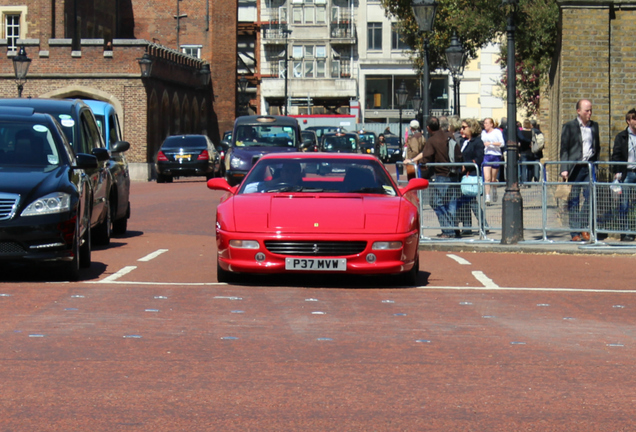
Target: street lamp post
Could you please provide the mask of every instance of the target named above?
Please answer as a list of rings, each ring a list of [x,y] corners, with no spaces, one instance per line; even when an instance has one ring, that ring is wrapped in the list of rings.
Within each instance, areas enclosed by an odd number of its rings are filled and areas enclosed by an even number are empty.
[[[406,103],[407,98],[408,94],[404,80],[402,80],[401,84],[396,93],[397,103],[399,110],[399,137],[402,137],[402,111]]]
[[[430,85],[429,81],[430,77],[429,64],[428,34],[432,31],[436,12],[437,4],[435,0],[412,0],[411,4],[414,16],[418,24],[419,34],[424,36],[423,80],[423,106],[422,129],[423,133],[427,134],[427,129],[423,126],[427,123],[430,110]]]
[[[249,112],[249,99],[247,93],[248,84],[248,80],[246,79],[243,73],[238,81],[239,91],[239,104],[238,115],[241,116],[247,115]]]
[[[454,94],[454,114],[459,117],[460,115],[460,97],[459,93],[460,87],[460,83],[464,70],[466,59],[466,54],[455,32],[452,37],[450,46],[445,51],[448,66],[453,78]]]
[[[13,63],[15,75],[15,79],[17,84],[18,92],[18,97],[22,97],[23,88],[31,61],[27,56],[25,49],[22,47],[17,55],[13,57]]]
[[[506,171],[506,190],[502,202],[502,244],[515,244],[523,239],[523,203],[518,180],[518,161],[519,151],[516,133],[516,83],[514,27],[515,14],[518,6],[518,0],[502,0],[502,7],[508,13],[507,34],[507,106],[508,128],[506,151],[507,162]]]
[[[288,63],[289,59],[288,54],[288,36],[293,32],[286,28],[282,28],[282,32],[285,43],[284,51],[285,61],[285,65],[284,76],[285,80],[284,87],[284,115],[287,116],[288,114]]]
[[[422,99],[421,94],[419,89],[416,89],[416,90],[412,98],[413,105],[415,110],[415,117],[418,121],[422,120],[420,118]],[[418,82],[418,86],[419,88],[419,84]]]

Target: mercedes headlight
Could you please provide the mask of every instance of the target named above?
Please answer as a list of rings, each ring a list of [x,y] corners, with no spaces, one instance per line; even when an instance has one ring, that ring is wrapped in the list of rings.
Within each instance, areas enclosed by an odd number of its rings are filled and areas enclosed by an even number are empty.
[[[21,216],[45,215],[49,214],[62,213],[70,210],[71,197],[68,193],[57,192],[45,196],[38,199],[29,204],[22,213]]]

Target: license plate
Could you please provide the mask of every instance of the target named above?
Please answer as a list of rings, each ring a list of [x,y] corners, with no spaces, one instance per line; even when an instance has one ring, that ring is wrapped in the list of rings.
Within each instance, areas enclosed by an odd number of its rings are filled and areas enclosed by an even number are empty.
[[[192,155],[187,154],[187,155],[185,154],[183,155],[175,155],[175,159],[186,159],[190,160],[191,156]]]
[[[322,271],[346,271],[346,259],[316,259],[290,258],[286,258],[285,265],[285,270],[299,270]]]

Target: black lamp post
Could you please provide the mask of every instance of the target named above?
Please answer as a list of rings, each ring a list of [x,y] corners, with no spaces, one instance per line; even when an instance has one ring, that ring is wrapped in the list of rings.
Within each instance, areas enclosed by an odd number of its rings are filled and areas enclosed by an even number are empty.
[[[283,35],[285,47],[284,46],[285,66],[284,74],[285,79],[284,88],[284,116],[288,115],[288,73],[288,63],[289,59],[288,54],[288,36],[293,32],[285,27],[281,30]]]
[[[247,95],[248,81],[243,74],[238,81],[239,91],[239,102],[238,115],[241,116],[247,115],[249,107],[249,96]]]
[[[198,73],[199,73],[202,85],[202,87],[207,87],[209,83],[211,78],[211,74],[210,65],[208,64],[203,64],[201,68]]]
[[[412,0],[411,4],[414,16],[418,24],[420,35],[425,35],[424,42],[423,77],[423,102],[422,133],[427,134],[425,124],[427,123],[430,110],[430,85],[429,81],[430,77],[429,64],[428,39],[428,33],[432,32],[436,12],[437,4],[435,0]]]
[[[153,61],[149,54],[145,52],[142,58],[137,59],[140,67],[141,77],[144,78],[149,78],[151,74],[152,69]]]
[[[399,110],[399,137],[402,137],[402,111],[406,103],[407,98],[408,94],[404,80],[402,80],[400,87],[396,91],[396,95],[397,103]]]
[[[507,106],[508,130],[506,148],[507,163],[506,170],[506,190],[502,202],[502,244],[514,244],[523,239],[523,204],[518,181],[518,163],[519,151],[516,134],[516,84],[514,26],[515,15],[518,5],[518,0],[502,0],[502,7],[508,16],[507,31]]]
[[[454,103],[455,107],[454,112],[455,116],[460,116],[460,97],[459,93],[460,87],[460,83],[464,70],[466,59],[466,54],[455,32],[452,37],[450,46],[445,51],[448,66],[453,78],[454,94]]]
[[[22,47],[17,55],[13,57],[13,63],[15,74],[15,79],[17,84],[18,90],[18,95],[21,99],[22,96],[23,88],[31,61],[27,56],[25,49]]]
[[[422,99],[421,94],[419,89],[417,89],[414,94],[412,98],[413,106],[415,110],[415,118],[419,121],[421,121],[421,109]]]

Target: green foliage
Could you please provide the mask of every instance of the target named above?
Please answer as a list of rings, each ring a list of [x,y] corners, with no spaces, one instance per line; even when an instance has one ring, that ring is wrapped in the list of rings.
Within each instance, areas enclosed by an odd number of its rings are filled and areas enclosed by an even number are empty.
[[[558,16],[559,12],[556,0],[520,0],[519,10],[516,17],[516,30],[515,35],[516,47],[518,104],[533,113],[537,111],[539,102],[538,94],[541,83],[547,76],[556,45]],[[474,59],[479,49],[488,43],[500,39],[505,40],[507,20],[507,12],[503,9],[501,0],[437,0],[438,4],[433,33],[429,35],[429,55],[431,70],[439,67],[446,68],[445,50],[449,47],[452,34],[456,32],[470,59]],[[414,48],[412,59],[417,72],[421,72],[423,53],[423,36],[418,35],[418,29],[412,13],[411,0],[381,0],[389,16],[398,17],[405,42]],[[502,81],[505,82],[506,49],[504,44],[502,51]]]

